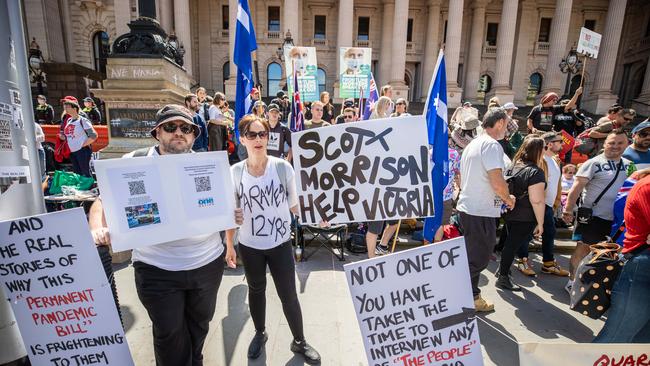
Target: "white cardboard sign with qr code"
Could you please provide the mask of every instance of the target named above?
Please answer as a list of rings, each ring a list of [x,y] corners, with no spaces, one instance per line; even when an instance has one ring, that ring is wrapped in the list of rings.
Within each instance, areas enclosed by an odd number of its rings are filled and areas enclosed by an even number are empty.
[[[236,227],[234,216],[235,203],[234,192],[226,152],[207,152],[198,154],[184,154],[95,161],[95,169],[113,250],[118,251],[148,246],[195,236],[209,234]]]

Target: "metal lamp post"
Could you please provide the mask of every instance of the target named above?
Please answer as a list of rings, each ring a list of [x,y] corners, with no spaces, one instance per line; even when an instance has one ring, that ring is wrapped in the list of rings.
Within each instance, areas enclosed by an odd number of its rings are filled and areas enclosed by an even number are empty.
[[[565,85],[564,94],[566,97],[569,93],[570,81],[572,74],[578,74],[582,69],[582,61],[580,61],[576,50],[572,48],[569,52],[567,56],[563,59],[559,65],[561,72],[567,74],[566,82]]]

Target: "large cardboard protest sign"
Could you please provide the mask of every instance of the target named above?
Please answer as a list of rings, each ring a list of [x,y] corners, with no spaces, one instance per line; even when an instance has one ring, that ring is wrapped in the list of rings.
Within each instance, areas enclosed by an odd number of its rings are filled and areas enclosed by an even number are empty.
[[[208,152],[195,154],[179,154],[95,161],[95,168],[108,227],[111,234],[112,249],[118,251],[157,244],[199,235],[209,234],[236,227],[234,216],[235,203],[234,194],[226,152]]]
[[[315,101],[319,100],[319,85],[317,77],[317,57],[316,48],[312,47],[293,46],[284,48],[285,66],[287,78],[288,91],[291,96],[293,93],[293,79],[294,65],[297,73],[298,88],[302,101]]]
[[[569,344],[555,343],[521,343],[519,346],[519,352],[520,366],[537,366],[560,365],[583,366],[621,366],[625,365],[634,366],[650,365],[650,347],[646,344],[613,344],[591,343],[573,343]]]
[[[292,134],[297,191],[299,196],[301,222],[315,224],[323,221],[342,223],[432,216],[434,212],[430,173],[430,161],[425,118],[421,116],[399,117],[401,118],[380,119],[309,130]]]
[[[475,366],[483,364],[477,322],[473,317],[473,299],[464,238],[460,238],[346,265],[344,267],[355,310],[363,338],[369,366],[451,365],[456,366]]]
[[[360,89],[363,89],[363,98],[368,98],[369,94],[370,84],[372,52],[372,48],[348,47],[341,47],[339,50],[339,64],[341,73],[339,79],[339,98],[360,98]]]
[[[590,30],[582,26],[578,43],[577,52],[592,58],[597,58],[599,52],[602,35]]]
[[[133,364],[108,281],[88,227],[83,209],[79,208],[59,212],[0,222],[0,284],[13,310],[32,365],[45,365],[62,366],[95,364],[125,366]]]

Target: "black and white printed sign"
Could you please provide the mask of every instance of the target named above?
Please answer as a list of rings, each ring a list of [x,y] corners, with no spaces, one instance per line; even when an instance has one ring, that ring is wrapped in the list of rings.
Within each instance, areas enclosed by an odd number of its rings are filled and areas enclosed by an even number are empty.
[[[212,233],[236,226],[234,219],[235,202],[226,152],[211,152],[199,154],[180,154],[122,159],[99,160],[94,163],[107,223],[110,231],[113,250],[118,251],[167,242],[199,235]]]
[[[430,173],[431,167],[425,118],[421,115],[397,118],[380,119],[303,131],[292,135],[297,189],[299,193],[300,213],[302,222],[316,224],[322,221],[333,223],[342,223],[405,218],[427,217],[434,215],[434,207]]]

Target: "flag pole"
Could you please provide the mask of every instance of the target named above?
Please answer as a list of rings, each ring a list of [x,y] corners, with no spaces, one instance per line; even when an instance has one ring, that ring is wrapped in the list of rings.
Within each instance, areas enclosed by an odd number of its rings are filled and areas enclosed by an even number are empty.
[[[391,249],[391,253],[393,253],[395,249],[396,244],[400,229],[401,225],[401,219],[399,219],[398,222],[395,234],[394,235],[393,241]]]

